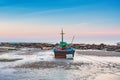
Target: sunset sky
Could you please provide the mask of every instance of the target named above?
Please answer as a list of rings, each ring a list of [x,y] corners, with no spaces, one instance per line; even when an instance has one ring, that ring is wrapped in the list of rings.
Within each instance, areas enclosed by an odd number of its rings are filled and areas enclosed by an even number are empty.
[[[71,42],[73,36],[75,36],[75,38],[74,42],[77,43],[99,43],[114,44],[118,42],[120,42],[120,0],[0,0],[0,42],[5,42],[3,41],[12,42],[59,42],[61,37],[60,34],[61,28],[63,28],[65,33],[65,41],[70,42]]]

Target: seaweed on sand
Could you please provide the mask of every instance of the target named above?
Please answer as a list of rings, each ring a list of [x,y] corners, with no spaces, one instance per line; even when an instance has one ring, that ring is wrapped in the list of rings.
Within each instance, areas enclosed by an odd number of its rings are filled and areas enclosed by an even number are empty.
[[[16,59],[0,59],[0,62],[11,62],[19,60],[22,60],[22,58],[18,58]]]

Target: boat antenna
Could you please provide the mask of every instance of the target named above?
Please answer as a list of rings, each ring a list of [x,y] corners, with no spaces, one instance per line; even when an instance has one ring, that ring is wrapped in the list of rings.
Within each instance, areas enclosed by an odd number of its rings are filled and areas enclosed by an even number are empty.
[[[75,37],[76,36],[73,36],[71,43],[72,45]]]
[[[63,35],[66,33],[63,33],[63,27],[61,31],[62,43],[63,41],[63,37],[64,39]]]

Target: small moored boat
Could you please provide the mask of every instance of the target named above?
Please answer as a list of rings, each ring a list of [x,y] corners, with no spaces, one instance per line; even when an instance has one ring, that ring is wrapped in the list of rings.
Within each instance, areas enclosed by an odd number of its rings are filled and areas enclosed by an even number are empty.
[[[64,36],[63,30],[61,31],[62,39],[60,43],[61,44],[56,44],[56,45],[53,49],[55,58],[62,58],[73,59],[75,51],[75,49],[71,46],[67,44],[67,43],[63,41],[63,34]]]

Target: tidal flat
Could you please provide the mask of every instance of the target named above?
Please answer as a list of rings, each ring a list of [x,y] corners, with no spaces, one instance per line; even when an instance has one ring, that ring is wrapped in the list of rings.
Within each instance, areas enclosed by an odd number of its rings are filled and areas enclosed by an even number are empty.
[[[73,60],[62,59],[58,59],[54,58],[54,54],[52,50],[42,50],[38,48],[22,48],[16,51],[8,52],[0,55],[0,60],[4,59],[3,60],[5,61],[0,61],[0,80],[102,80],[100,79],[107,80],[119,80],[120,78],[120,55],[119,57],[120,53],[118,52],[112,52],[101,50],[76,50],[75,56],[74,56]],[[9,61],[10,60],[12,61]]]

